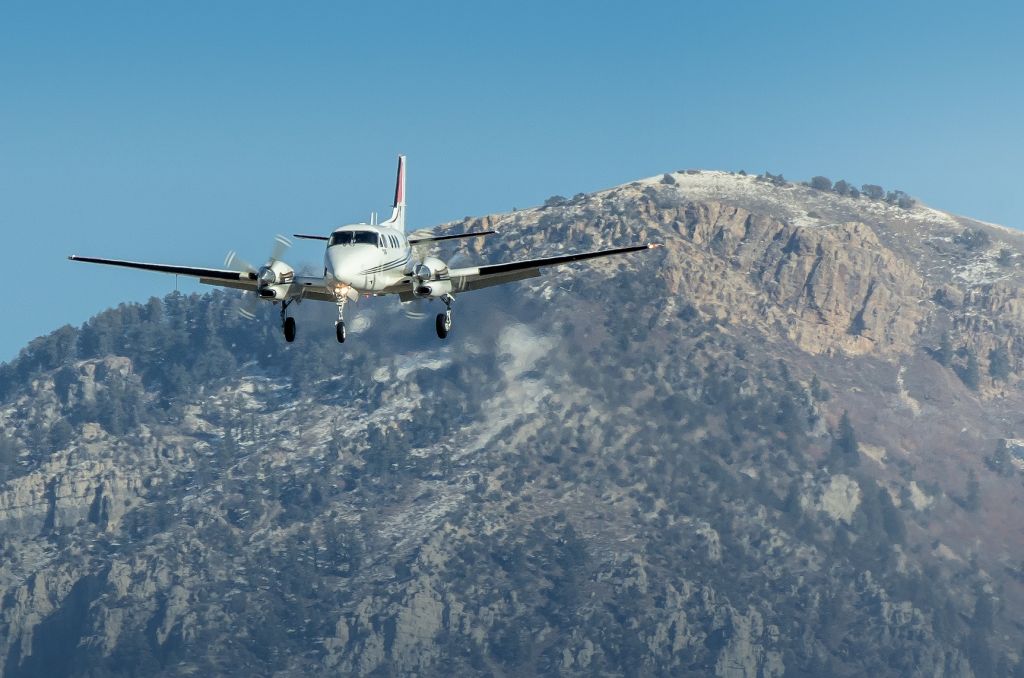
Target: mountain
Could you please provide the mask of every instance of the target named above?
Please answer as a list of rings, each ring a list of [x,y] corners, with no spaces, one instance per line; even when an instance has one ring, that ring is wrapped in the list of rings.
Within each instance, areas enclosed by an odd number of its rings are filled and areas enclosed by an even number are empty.
[[[334,342],[330,305],[301,306],[297,342],[284,343],[272,308],[258,324],[237,319],[234,296],[222,292],[123,305],[34,341],[0,371],[0,661],[4,675],[531,675],[866,675],[993,676],[1024,672],[1023,418],[1024,322],[1022,239],[1015,231],[926,208],[904,194],[820,181],[795,185],[778,176],[685,170],[515,212],[440,225],[439,232],[496,227],[501,235],[470,241],[466,256],[495,261],[646,241],[665,243],[663,249],[557,270],[535,280],[458,297],[453,335],[443,344],[434,338],[430,318],[410,322],[394,302],[376,300],[355,305],[349,343]]]

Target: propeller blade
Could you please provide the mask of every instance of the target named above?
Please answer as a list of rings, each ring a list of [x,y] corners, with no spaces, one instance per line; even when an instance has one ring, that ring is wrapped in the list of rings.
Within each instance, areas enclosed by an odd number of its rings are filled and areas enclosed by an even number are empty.
[[[224,265],[229,269],[241,272],[245,272],[255,274],[259,271],[257,268],[247,261],[238,256],[236,251],[232,250],[227,255],[224,261]]]
[[[256,319],[257,311],[257,305],[259,301],[255,293],[249,292],[244,292],[237,308],[238,315],[244,319],[248,320],[252,320]]]
[[[279,260],[291,246],[292,244],[291,240],[282,235],[277,235],[268,260],[268,265],[273,262]]]
[[[448,260],[447,265],[449,269],[461,268],[470,265],[472,260],[466,252],[460,249]]]
[[[248,320],[256,319],[260,300],[255,292],[244,292],[236,310],[239,316]],[[227,268],[241,272],[259,275],[263,269],[257,267],[238,256],[236,251],[232,250],[228,253],[224,263]],[[291,241],[283,235],[277,235],[268,260],[263,268],[270,267],[274,262],[279,260],[291,246]],[[257,286],[262,286],[265,281],[259,280]]]
[[[419,320],[426,316],[426,313],[424,309],[424,300],[420,299],[415,299],[411,301],[402,303],[403,314],[408,318],[412,320]]]
[[[416,243],[412,244],[411,251],[412,258],[414,262],[422,261],[432,250],[432,242],[428,241],[426,242]],[[409,239],[414,240],[418,238],[424,238],[431,237],[433,233],[432,229],[419,229],[408,234]]]

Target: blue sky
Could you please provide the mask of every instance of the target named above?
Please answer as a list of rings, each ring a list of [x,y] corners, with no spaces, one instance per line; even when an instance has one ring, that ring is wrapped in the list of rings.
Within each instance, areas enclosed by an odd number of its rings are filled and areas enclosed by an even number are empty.
[[[173,291],[174,277],[68,263],[68,253],[217,266],[230,248],[259,261],[277,232],[321,231],[387,208],[395,154],[409,154],[409,218],[415,226],[535,204],[552,195],[590,191],[668,170],[691,167],[778,172],[799,180],[817,174],[906,190],[935,207],[1024,228],[1020,159],[1024,154],[1024,47],[1019,35],[1024,13],[1016,4],[719,2],[563,2],[301,3],[0,3],[0,220],[8,279],[0,360],[11,360],[29,339],[67,323],[78,324],[105,307]],[[320,259],[314,243],[299,243],[291,252],[295,262]],[[181,281],[184,292],[206,288]]]

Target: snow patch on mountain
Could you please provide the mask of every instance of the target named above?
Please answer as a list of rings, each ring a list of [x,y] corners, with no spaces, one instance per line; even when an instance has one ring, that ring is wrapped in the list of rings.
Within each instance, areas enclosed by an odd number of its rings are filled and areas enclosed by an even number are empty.
[[[874,200],[863,196],[854,198],[796,183],[777,185],[756,176],[723,171],[687,170],[645,178],[634,184],[640,187],[654,186],[673,189],[686,199],[694,201],[712,201],[739,206],[752,211],[772,214],[799,226],[826,226],[837,221],[859,220],[874,223],[899,222],[920,222],[947,227],[958,227],[962,225],[955,216],[920,203],[907,210],[881,200]]]

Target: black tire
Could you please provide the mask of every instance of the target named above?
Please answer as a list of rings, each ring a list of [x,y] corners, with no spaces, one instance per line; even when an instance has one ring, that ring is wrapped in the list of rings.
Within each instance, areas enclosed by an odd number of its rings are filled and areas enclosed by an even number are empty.
[[[446,314],[442,313],[437,315],[435,324],[437,335],[440,339],[445,339],[449,333],[449,329],[445,327],[445,315]]]
[[[284,322],[283,329],[286,342],[290,343],[294,341],[296,336],[296,323],[293,317],[287,317]]]
[[[339,343],[344,343],[347,335],[345,326],[343,322],[337,322],[336,325],[336,338]]]

